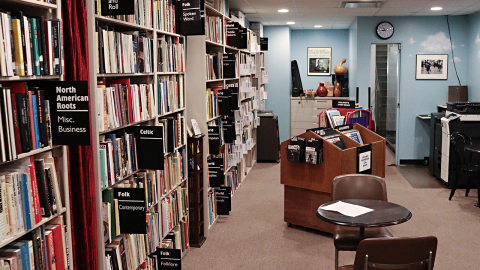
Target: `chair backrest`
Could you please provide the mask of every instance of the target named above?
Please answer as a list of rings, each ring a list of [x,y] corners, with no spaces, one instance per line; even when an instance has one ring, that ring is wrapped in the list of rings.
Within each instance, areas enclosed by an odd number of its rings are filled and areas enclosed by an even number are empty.
[[[457,172],[459,168],[459,166],[466,165],[466,158],[465,147],[471,145],[472,141],[470,137],[463,133],[456,132],[450,135],[450,137],[451,142],[454,152],[455,161]]]
[[[377,176],[372,175],[360,174],[349,174],[335,177],[332,184],[332,200],[355,199],[366,199],[387,201],[387,194],[385,181],[381,178]]]
[[[404,237],[382,238],[371,238],[363,240],[359,243],[356,254],[353,270],[381,270],[385,269],[406,270],[432,270],[435,260],[437,245],[437,238],[433,236],[417,237],[410,238]]]

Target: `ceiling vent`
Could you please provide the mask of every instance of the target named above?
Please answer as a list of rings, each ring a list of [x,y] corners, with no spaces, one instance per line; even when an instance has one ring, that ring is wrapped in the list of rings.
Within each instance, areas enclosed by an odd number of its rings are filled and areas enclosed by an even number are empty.
[[[353,0],[351,1],[342,1],[341,6],[341,8],[380,8],[384,5],[386,1],[382,1],[364,0],[365,1],[359,0]]]

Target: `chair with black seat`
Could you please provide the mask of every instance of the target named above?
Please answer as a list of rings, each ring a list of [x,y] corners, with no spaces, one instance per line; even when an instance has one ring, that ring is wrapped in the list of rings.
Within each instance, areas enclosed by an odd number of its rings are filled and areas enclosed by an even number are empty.
[[[468,177],[467,181],[466,190],[466,195],[467,197],[470,190],[471,181],[473,177],[477,176],[480,171],[480,165],[471,165],[471,156],[467,154],[465,148],[472,145],[472,139],[468,135],[458,132],[451,134],[450,139],[454,151],[455,171],[455,177],[453,183],[451,192],[449,197],[449,201],[453,197],[457,187],[461,173],[463,173]]]
[[[433,236],[426,237],[414,237],[410,238],[406,237],[380,238],[362,240],[358,246],[355,258],[354,265],[342,266],[340,270],[425,270],[433,270],[438,240]]]
[[[387,201],[387,194],[385,181],[381,178],[373,175],[357,174],[336,176],[332,184],[332,200],[359,199],[380,200]],[[335,257],[335,269],[338,269],[339,251],[356,251],[358,245],[362,239],[360,239],[360,229],[356,228],[341,226],[336,226],[334,235]],[[384,227],[378,228],[366,228],[363,238],[392,237],[392,234]]]

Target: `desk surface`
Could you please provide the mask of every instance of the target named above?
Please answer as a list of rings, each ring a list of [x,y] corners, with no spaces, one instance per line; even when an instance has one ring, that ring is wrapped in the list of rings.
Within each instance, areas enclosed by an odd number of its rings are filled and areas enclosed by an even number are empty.
[[[424,115],[417,115],[417,118],[424,120],[428,120],[431,119],[431,114],[426,114]]]
[[[397,204],[384,201],[374,200],[352,199],[340,200],[344,202],[362,206],[373,209],[374,211],[355,217],[351,217],[343,215],[337,212],[319,209],[322,207],[335,203],[336,201],[326,203],[319,207],[317,211],[317,217],[324,221],[338,225],[365,228],[390,226],[403,223],[407,221],[412,217],[412,213],[406,208]]]

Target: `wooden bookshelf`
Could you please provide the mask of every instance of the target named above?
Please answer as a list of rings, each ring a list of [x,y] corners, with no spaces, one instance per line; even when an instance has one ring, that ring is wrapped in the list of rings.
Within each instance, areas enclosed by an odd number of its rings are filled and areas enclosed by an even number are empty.
[[[101,26],[109,26],[120,32],[129,31],[136,31],[145,32],[147,37],[153,40],[152,53],[153,51],[152,68],[152,72],[140,73],[109,73],[99,74],[96,72],[97,68],[96,55],[93,53],[89,54],[90,75],[90,89],[97,89],[97,79],[102,78],[130,78],[133,84],[153,84],[154,92],[158,94],[160,90],[158,85],[159,77],[168,76],[182,77],[184,88],[183,87],[184,107],[180,108],[161,114],[157,112],[150,118],[103,131],[98,130],[97,120],[93,116],[97,115],[97,106],[92,106],[92,121],[93,145],[95,168],[95,177],[100,184],[100,157],[98,153],[100,148],[99,137],[107,133],[120,132],[125,129],[132,126],[157,126],[163,118],[179,114],[185,117],[187,112],[186,99],[185,101],[186,93],[185,71],[179,72],[159,72],[158,65],[160,57],[158,54],[158,39],[164,36],[179,38],[183,39],[186,48],[186,38],[178,34],[161,30],[156,28],[157,12],[153,11],[151,15],[153,16],[153,27],[123,21],[100,15],[95,14],[95,0],[87,1],[89,52],[95,52],[95,32],[97,23]],[[98,238],[97,242],[98,248],[99,263],[97,269],[102,270],[106,270],[105,253],[105,242],[103,238],[102,210],[102,191],[120,184],[124,182],[135,174],[144,170],[137,170],[109,187],[103,189],[99,183],[96,191],[97,213],[97,232]],[[157,203],[151,206],[148,212],[158,212],[161,216],[161,200],[170,195],[179,187],[188,188],[188,182],[187,157],[186,144],[176,145],[172,153],[165,153],[165,156],[174,153],[185,150],[183,167],[187,176],[166,192],[160,188],[160,184],[157,182]],[[91,95],[92,104],[96,104],[99,102],[96,95]],[[158,102],[158,96],[155,96],[155,102]],[[186,138],[186,129],[182,135]],[[160,238],[160,242],[166,237]],[[159,181],[158,176],[155,181]],[[161,232],[161,227],[157,229]],[[187,208],[187,217],[189,212]],[[173,227],[170,231],[174,231]]]
[[[58,182],[60,193],[60,197],[56,199],[61,201],[62,208],[57,210],[57,212],[48,217],[43,216],[39,222],[31,224],[31,229],[25,229],[0,240],[0,248],[4,248],[7,245],[18,240],[39,228],[50,223],[61,216],[65,227],[61,229],[65,235],[65,247],[67,250],[65,262],[67,269],[74,269],[73,260],[72,233],[70,198],[69,173],[68,146],[50,145],[23,153],[17,155],[16,159],[8,160],[4,162],[0,162],[0,173],[5,174],[19,170],[24,167],[30,165],[30,158],[37,159],[56,158],[55,169],[58,170]],[[2,0],[0,3],[0,12],[22,12],[27,18],[34,17],[43,16],[45,20],[54,19],[62,19],[62,4],[61,0],[54,0],[52,4],[36,0]],[[35,81],[37,86],[41,86],[42,81],[64,81],[64,74],[59,75],[44,75],[22,76],[0,76],[0,84],[5,83],[26,82]],[[4,200],[3,211],[8,211],[6,204]],[[4,145],[0,147],[7,147],[7,140]],[[25,63],[28,59],[24,59]],[[69,53],[65,51],[64,54]],[[63,38],[63,32],[61,34]]]

